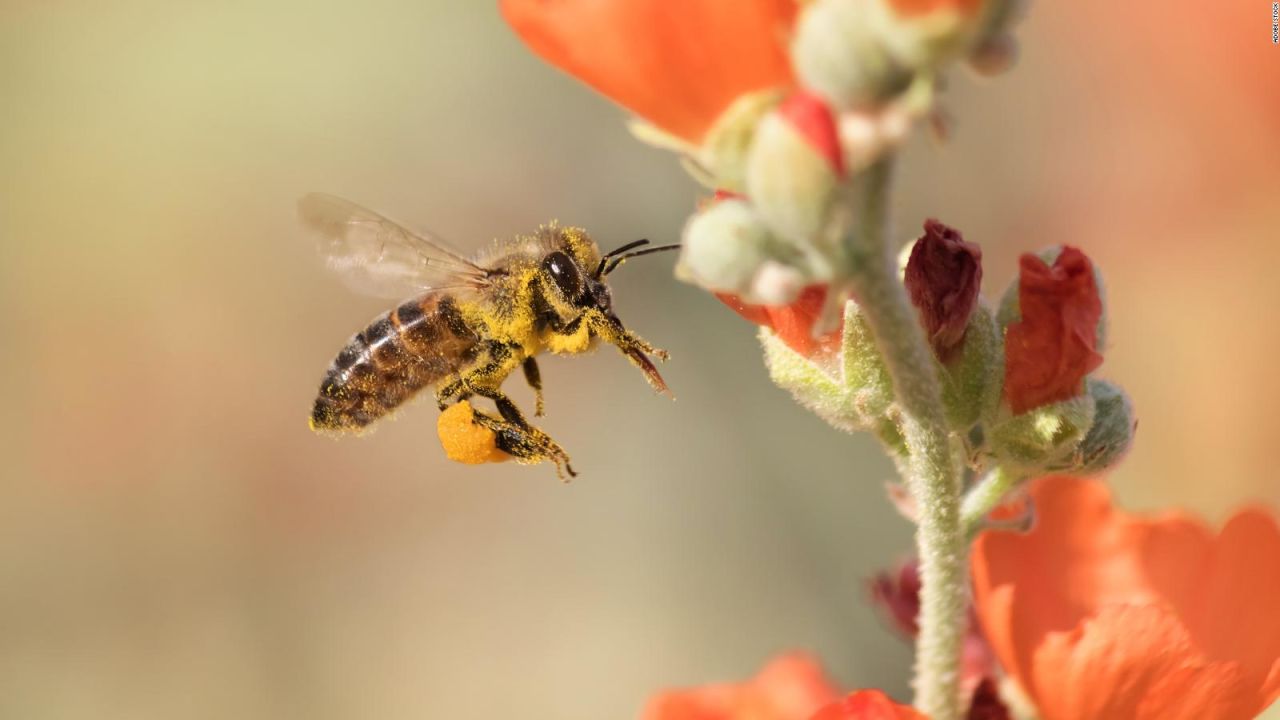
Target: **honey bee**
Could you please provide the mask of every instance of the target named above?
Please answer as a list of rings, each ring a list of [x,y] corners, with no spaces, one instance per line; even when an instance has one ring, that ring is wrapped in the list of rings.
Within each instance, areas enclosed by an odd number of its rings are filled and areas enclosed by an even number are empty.
[[[375,318],[367,328],[353,336],[332,362],[321,383],[309,422],[315,431],[359,432],[431,385],[440,409],[475,396],[492,399],[499,415],[476,412],[474,421],[494,431],[497,447],[524,462],[553,461],[559,474],[576,475],[563,448],[532,424],[499,387],[518,366],[535,394],[535,417],[543,414],[542,384],[536,358],[539,353],[576,354],[591,350],[601,341],[616,346],[660,393],[668,389],[649,355],[665,360],[669,355],[627,330],[614,312],[606,277],[629,258],[679,248],[675,245],[645,247],[648,240],[633,241],[603,255],[585,230],[552,224],[468,259],[431,235],[415,233],[368,209],[334,196],[315,193],[299,200],[299,218],[314,233],[325,261],[352,289],[376,296],[409,300]]]

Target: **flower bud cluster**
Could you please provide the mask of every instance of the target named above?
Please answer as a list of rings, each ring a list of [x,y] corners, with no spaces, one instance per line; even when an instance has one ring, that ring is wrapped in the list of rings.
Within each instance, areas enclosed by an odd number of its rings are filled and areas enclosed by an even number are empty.
[[[833,212],[843,187],[855,180],[862,171],[903,144],[916,120],[934,112],[938,75],[950,64],[966,56],[984,57],[985,66],[1007,36],[1013,0],[813,0],[803,4],[792,31],[789,47],[795,86],[746,92],[729,105],[695,144],[641,126],[637,131],[649,141],[684,151],[691,171],[708,186],[735,194],[734,201],[708,204],[686,224],[679,277],[714,292],[732,295],[747,304],[778,306],[794,302],[804,288],[819,284],[833,289],[816,330],[824,333],[838,322],[850,262],[844,240],[848,216]]]
[[[1076,248],[1058,248],[1022,257],[1020,275],[1007,291],[997,314],[978,295],[982,274],[980,249],[955,230],[929,219],[920,238],[905,252],[904,283],[934,352],[948,422],[958,447],[976,471],[998,466],[1021,478],[1054,473],[1093,474],[1113,466],[1131,445],[1135,423],[1132,405],[1122,389],[1092,375],[1101,362],[1105,330],[1101,282],[1089,259]],[[815,341],[809,331],[824,299],[819,288],[808,288],[803,302],[781,307],[748,306],[733,296],[721,297],[750,320],[764,326],[761,337],[772,380],[837,429],[873,431],[897,458],[906,454],[890,377],[856,302],[847,301],[840,329]],[[802,319],[785,325],[783,318]]]

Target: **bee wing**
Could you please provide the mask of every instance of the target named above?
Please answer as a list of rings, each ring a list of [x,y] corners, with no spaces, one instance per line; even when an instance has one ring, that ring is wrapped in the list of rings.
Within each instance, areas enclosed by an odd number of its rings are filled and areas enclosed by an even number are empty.
[[[322,193],[311,193],[299,199],[298,210],[301,221],[314,234],[319,252],[327,264],[352,290],[378,297],[397,299],[432,289],[482,288],[489,283],[491,272],[464,257],[433,236],[416,233],[368,209],[338,197]]]

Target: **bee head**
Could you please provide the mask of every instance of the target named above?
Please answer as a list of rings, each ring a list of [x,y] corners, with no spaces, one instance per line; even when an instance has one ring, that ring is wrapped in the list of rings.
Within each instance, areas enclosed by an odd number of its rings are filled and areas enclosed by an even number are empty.
[[[607,313],[611,313],[611,294],[602,279],[586,272],[576,259],[567,252],[556,250],[545,256],[541,262],[540,271],[552,291],[556,304],[576,309],[597,308]]]
[[[677,249],[680,245],[668,245],[635,250],[649,244],[648,239],[631,242],[602,255],[585,235],[571,235],[566,232],[564,244],[551,250],[541,260],[538,273],[542,280],[545,298],[564,322],[590,309],[597,310],[605,317],[620,324],[612,310],[612,297],[605,278],[630,258],[662,251]]]

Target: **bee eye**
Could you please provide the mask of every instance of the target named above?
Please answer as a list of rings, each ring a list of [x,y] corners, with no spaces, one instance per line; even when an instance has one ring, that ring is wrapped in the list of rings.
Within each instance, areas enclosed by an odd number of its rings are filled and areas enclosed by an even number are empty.
[[[583,281],[577,265],[566,255],[559,250],[548,255],[543,261],[543,268],[551,277],[559,290],[567,300],[575,300],[581,295],[583,288]]]

